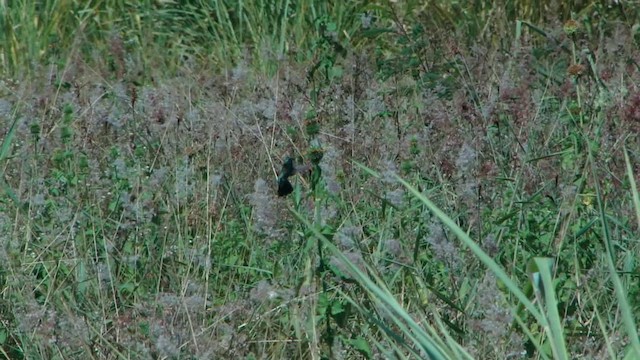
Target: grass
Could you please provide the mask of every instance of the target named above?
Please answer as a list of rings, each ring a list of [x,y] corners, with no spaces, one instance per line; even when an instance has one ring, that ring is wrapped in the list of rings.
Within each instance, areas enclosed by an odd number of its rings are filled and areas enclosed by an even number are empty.
[[[594,2],[572,10],[564,5],[551,11],[532,1],[511,1],[500,8],[487,1],[466,5],[448,2],[357,2],[336,4],[282,0],[275,7],[261,1],[188,3],[152,2],[1,4],[3,24],[0,111],[3,131],[0,152],[0,359],[70,358],[234,358],[627,359],[640,358],[637,329],[640,204],[638,188],[640,109],[634,6],[605,8]],[[297,165],[290,196],[277,196],[277,179],[288,157]]]

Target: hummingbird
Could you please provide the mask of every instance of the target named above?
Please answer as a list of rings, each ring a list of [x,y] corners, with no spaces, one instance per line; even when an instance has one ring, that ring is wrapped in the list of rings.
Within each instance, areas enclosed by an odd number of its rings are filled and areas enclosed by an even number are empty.
[[[278,179],[278,196],[285,196],[289,194],[293,191],[293,187],[288,178],[294,175],[296,171],[294,164],[293,158],[287,157],[284,162]]]

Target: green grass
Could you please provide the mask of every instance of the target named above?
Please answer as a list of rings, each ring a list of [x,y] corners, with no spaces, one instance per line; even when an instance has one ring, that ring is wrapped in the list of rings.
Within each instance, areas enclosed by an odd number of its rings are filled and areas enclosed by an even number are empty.
[[[577,359],[634,359],[640,357],[638,268],[640,209],[638,186],[640,103],[634,5],[607,8],[595,2],[551,9],[533,1],[486,2],[331,2],[277,1],[166,2],[18,2],[0,5],[3,24],[0,90],[0,135],[0,359],[286,358]],[[284,160],[290,156],[298,166],[290,196],[277,197],[277,181]]]

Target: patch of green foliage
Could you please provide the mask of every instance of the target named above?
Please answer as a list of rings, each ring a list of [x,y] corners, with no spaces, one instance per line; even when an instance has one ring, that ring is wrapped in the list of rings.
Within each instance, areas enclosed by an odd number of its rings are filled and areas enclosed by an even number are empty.
[[[2,5],[0,110],[4,130],[0,154],[0,357],[15,359],[48,358],[361,358],[502,359],[639,358],[638,237],[640,218],[638,187],[640,96],[638,89],[637,5],[593,2],[385,1],[323,2],[264,1],[18,2]],[[286,192],[276,190],[286,180]]]

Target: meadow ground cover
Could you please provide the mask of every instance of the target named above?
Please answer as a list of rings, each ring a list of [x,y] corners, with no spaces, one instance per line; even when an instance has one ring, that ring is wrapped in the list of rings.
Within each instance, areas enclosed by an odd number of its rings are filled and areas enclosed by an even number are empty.
[[[0,125],[0,358],[15,359],[271,359],[639,359],[640,349],[636,324],[640,311],[639,254],[640,95],[639,6],[620,2],[440,2],[364,1],[339,3],[247,2],[61,2],[0,4],[4,33],[1,37]],[[283,178],[293,186],[277,195]]]

